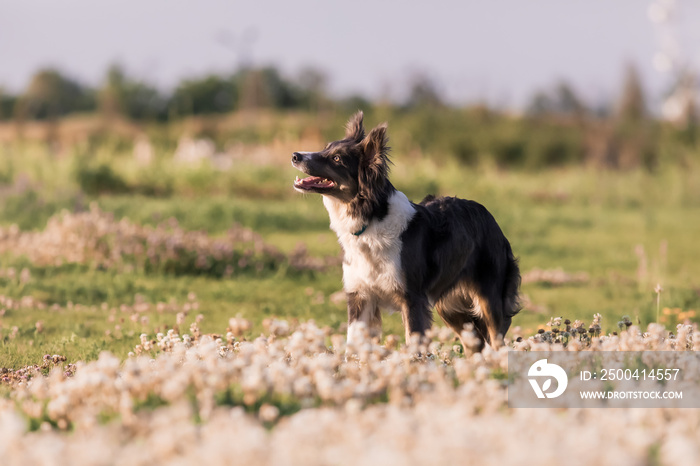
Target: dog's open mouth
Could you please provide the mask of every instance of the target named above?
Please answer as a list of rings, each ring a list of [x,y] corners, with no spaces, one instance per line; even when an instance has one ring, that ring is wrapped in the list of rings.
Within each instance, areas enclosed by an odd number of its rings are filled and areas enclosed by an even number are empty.
[[[333,188],[335,185],[335,181],[325,178],[311,176],[301,179],[297,175],[294,185],[295,188],[303,190],[310,190],[314,189],[318,190],[329,189]]]

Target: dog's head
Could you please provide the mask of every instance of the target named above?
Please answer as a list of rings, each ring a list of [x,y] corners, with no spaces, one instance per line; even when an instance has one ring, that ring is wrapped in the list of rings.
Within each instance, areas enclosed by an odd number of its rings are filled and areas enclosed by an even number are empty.
[[[363,114],[360,110],[347,122],[345,138],[328,144],[323,150],[316,152],[295,152],[292,157],[292,166],[310,176],[302,179],[297,178],[293,187],[300,192],[312,192],[334,197],[344,202],[349,203],[359,198],[370,199],[378,192],[384,192],[389,184],[388,177],[388,152],[386,131],[388,126],[384,123],[374,128],[366,136],[363,124]]]

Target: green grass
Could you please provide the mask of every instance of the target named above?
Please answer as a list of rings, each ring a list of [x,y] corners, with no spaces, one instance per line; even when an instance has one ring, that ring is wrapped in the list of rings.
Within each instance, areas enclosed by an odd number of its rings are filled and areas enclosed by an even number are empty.
[[[100,351],[108,349],[123,358],[137,344],[140,333],[164,332],[176,323],[175,312],[159,312],[154,308],[138,315],[148,317],[149,322],[146,326],[130,320],[132,313],[119,310],[121,304],[132,305],[138,295],[150,303],[177,301],[180,305],[188,302],[187,293],[196,292],[199,309],[190,311],[181,330],[185,333],[199,312],[205,316],[199,327],[205,333],[224,333],[230,317],[239,315],[254,321],[251,337],[262,333],[262,320],[267,317],[306,320],[313,319],[336,328],[347,318],[343,306],[328,302],[318,303],[313,299],[319,291],[326,297],[340,287],[340,273],[336,272],[326,275],[297,277],[281,276],[254,277],[247,276],[230,279],[215,279],[203,277],[180,277],[114,273],[107,271],[92,271],[84,267],[63,267],[45,274],[35,271],[32,281],[22,289],[22,294],[34,296],[50,304],[60,303],[61,309],[41,311],[24,309],[7,311],[3,319],[3,337],[0,341],[1,357],[0,366],[15,367],[39,361],[44,354],[63,354],[71,361],[96,358]],[[5,293],[16,291],[18,287],[0,280],[0,289]],[[19,335],[13,339],[8,338],[8,330],[13,326],[19,327]],[[102,302],[110,309],[116,307],[113,321],[109,320],[111,311],[102,309]],[[44,330],[38,334],[35,325],[39,319],[43,322]],[[396,322],[388,328],[395,332],[400,332],[400,323]],[[83,304],[79,308],[66,306],[70,302]],[[110,330],[111,336],[105,336],[105,330]],[[307,288],[314,288],[310,297]],[[118,324],[120,331],[114,329]]]
[[[521,271],[561,267],[568,272],[586,272],[591,277],[589,283],[556,287],[532,283],[523,285],[522,292],[544,312],[522,311],[512,323],[533,331],[554,315],[589,321],[594,313],[602,313],[604,330],[614,331],[621,315],[628,315],[645,325],[656,318],[655,283],[662,283],[661,306],[700,310],[700,246],[696,240],[700,225],[700,176],[697,170],[666,169],[653,174],[643,171],[605,172],[582,169],[550,170],[539,172],[505,172],[486,166],[475,168],[403,158],[395,162],[393,181],[416,202],[429,191],[479,200],[493,213],[520,259]],[[0,278],[0,294],[16,298],[27,295],[62,308],[56,312],[33,309],[9,310],[0,319],[0,366],[15,367],[39,361],[44,353],[62,353],[70,361],[93,359],[103,350],[109,350],[124,358],[137,342],[139,333],[161,331],[175,323],[175,314],[148,312],[149,325],[131,322],[128,313],[117,312],[114,322],[108,321],[110,313],[101,309],[102,302],[110,307],[133,303],[137,294],[150,303],[174,300],[184,304],[190,291],[197,293],[200,309],[189,313],[183,332],[200,312],[205,316],[200,328],[207,333],[224,333],[229,318],[240,315],[253,321],[252,337],[262,332],[262,319],[272,316],[288,319],[311,319],[338,329],[346,320],[344,306],[331,303],[328,297],[342,287],[340,267],[321,273],[296,274],[283,271],[249,274],[227,279],[156,274],[122,273],[85,266],[37,267],[22,259],[6,255],[1,258],[0,269],[29,267],[33,279],[25,285],[14,279]],[[289,186],[296,173],[290,167],[274,165],[234,174],[202,170],[198,190],[177,189],[165,198],[128,193],[92,197],[81,194],[73,182],[33,185],[28,189],[2,194],[0,225],[18,224],[22,229],[40,229],[57,209],[82,209],[93,200],[103,209],[142,224],[154,224],[174,216],[184,228],[221,236],[234,221],[253,229],[283,251],[290,251],[301,242],[316,256],[338,255],[340,250],[319,197],[294,194]],[[643,245],[648,261],[646,278],[638,280],[637,245]],[[399,315],[385,316],[384,333],[403,334]],[[245,189],[237,189],[236,181],[247,177]],[[44,330],[39,334],[34,325],[41,319]],[[12,326],[18,326],[18,336],[10,338]],[[87,307],[78,309],[66,307],[69,302]],[[274,195],[258,196],[261,188]],[[662,242],[667,243],[667,254],[660,251]]]

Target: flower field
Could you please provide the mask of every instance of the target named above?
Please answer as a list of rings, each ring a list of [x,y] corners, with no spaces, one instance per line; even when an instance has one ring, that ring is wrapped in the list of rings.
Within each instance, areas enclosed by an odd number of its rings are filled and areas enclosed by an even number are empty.
[[[251,323],[234,317],[222,334],[201,334],[198,317],[181,336],[175,329],[156,335],[142,334],[125,362],[105,351],[96,361],[68,364],[59,356],[46,355],[42,365],[2,373],[2,383],[10,395],[0,402],[0,457],[5,465],[102,464],[190,464],[194,461],[216,464],[445,464],[457,463],[522,464],[565,461],[569,464],[694,464],[700,460],[700,411],[684,409],[508,409],[506,379],[509,351],[622,351],[637,350],[700,351],[697,325],[680,325],[671,337],[660,325],[653,324],[644,332],[632,324],[617,335],[597,335],[595,322],[588,327],[581,322],[550,321],[550,330],[478,352],[455,346],[454,335],[447,329],[438,329],[423,343],[416,337],[406,346],[391,334],[382,341],[366,338],[347,348],[344,337],[311,321],[293,325],[274,318],[265,322],[266,334],[250,341],[243,338]],[[558,335],[578,328],[582,330],[563,347]],[[475,342],[475,337],[467,328],[463,339]]]

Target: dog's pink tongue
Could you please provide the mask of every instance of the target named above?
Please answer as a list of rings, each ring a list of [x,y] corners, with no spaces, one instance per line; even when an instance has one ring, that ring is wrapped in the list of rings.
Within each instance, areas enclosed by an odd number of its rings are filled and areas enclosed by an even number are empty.
[[[332,181],[328,180],[318,177],[312,176],[307,177],[301,180],[301,184],[306,187],[328,187],[332,186]]]

